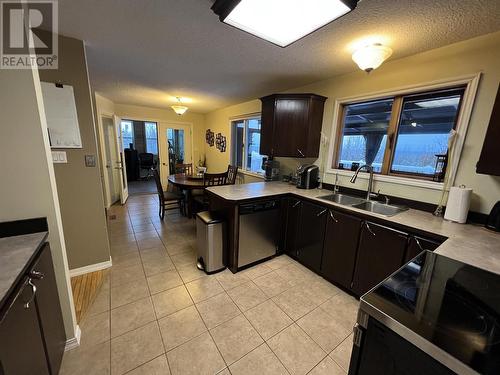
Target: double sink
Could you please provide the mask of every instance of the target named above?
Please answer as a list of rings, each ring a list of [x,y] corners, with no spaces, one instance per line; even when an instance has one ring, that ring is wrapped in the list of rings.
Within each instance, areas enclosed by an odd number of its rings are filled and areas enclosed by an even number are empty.
[[[318,198],[330,201],[339,204],[356,208],[388,217],[393,216],[409,209],[406,207],[393,205],[382,203],[376,201],[368,200],[361,198],[344,194],[337,193],[333,194],[319,197]]]

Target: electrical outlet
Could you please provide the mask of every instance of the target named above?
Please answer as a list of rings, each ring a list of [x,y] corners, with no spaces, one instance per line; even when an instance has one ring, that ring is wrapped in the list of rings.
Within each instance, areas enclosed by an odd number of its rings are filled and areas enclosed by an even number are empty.
[[[96,167],[96,160],[95,155],[85,155],[85,166],[88,167]]]

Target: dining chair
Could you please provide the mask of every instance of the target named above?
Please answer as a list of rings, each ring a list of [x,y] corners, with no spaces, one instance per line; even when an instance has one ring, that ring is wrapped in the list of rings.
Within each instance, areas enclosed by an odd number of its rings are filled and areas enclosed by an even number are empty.
[[[207,209],[209,205],[209,201],[206,193],[205,188],[213,186],[227,185],[228,173],[227,171],[222,173],[205,173],[203,176],[203,185],[204,189],[202,195],[198,195],[193,198],[195,205],[195,211],[198,212]]]
[[[159,215],[162,221],[165,215],[165,211],[179,208],[182,214],[184,210],[184,196],[182,193],[171,191],[164,191],[161,182],[159,174],[157,169],[153,168],[152,170],[156,184],[159,200]]]
[[[238,170],[238,166],[236,166],[228,165],[227,175],[227,179],[226,184],[231,185],[235,184],[237,176]]]
[[[178,174],[193,175],[193,164],[191,163],[187,164],[176,164],[175,167],[175,173]]]

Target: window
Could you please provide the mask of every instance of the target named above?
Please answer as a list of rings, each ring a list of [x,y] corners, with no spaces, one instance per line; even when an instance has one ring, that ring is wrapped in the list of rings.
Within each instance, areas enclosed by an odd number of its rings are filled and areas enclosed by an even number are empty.
[[[455,128],[465,87],[393,97],[361,103],[346,104],[342,107],[343,113],[341,130],[337,153],[332,166],[333,168],[353,170],[364,164],[371,165],[376,173],[412,177],[437,181],[443,181],[448,159],[448,145],[451,130]]]
[[[155,123],[149,122],[145,122],[145,128],[146,148],[146,152],[158,155],[158,145],[157,124]]]
[[[241,169],[247,171],[261,174],[263,173],[262,164],[263,155],[259,154],[260,144],[261,121],[260,117],[253,117],[232,121],[233,136],[232,153],[232,163],[236,165]]]
[[[134,144],[134,139],[133,126],[132,121],[124,120],[126,121],[121,121],[122,138],[123,148],[123,149],[127,149],[130,148],[130,144]]]

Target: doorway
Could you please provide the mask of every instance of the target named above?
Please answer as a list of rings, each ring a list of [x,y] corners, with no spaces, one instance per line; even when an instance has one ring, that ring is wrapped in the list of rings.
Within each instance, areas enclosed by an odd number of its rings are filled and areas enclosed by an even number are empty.
[[[160,162],[160,174],[163,186],[167,186],[168,182],[168,176],[176,173],[175,168],[176,164],[186,164],[193,163],[192,156],[192,127],[190,124],[172,123],[159,123],[159,130]]]
[[[109,117],[103,116],[102,119],[104,139],[105,157],[105,172],[107,176],[110,200],[109,205],[111,205],[120,200],[120,170],[118,169],[120,158],[116,140],[115,125],[113,119]]]
[[[158,127],[156,122],[126,119],[121,119],[121,126],[122,139],[127,171],[127,177],[129,194],[131,195],[156,193],[156,186],[152,170],[157,166],[159,161],[158,144]]]

